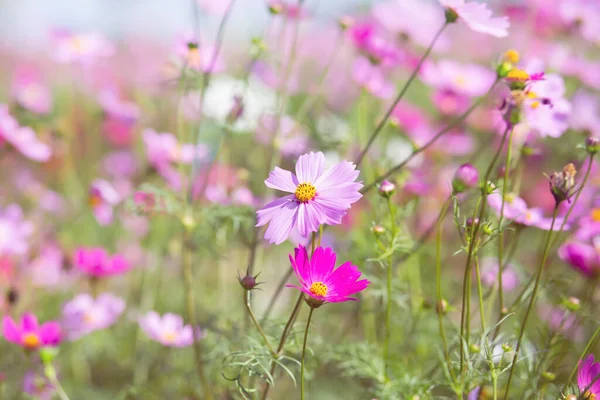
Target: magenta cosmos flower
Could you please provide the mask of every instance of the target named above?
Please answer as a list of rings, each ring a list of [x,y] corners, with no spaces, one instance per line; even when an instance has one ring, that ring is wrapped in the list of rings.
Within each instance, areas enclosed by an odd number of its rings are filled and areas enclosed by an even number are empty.
[[[361,276],[361,272],[349,260],[334,270],[336,261],[336,254],[329,248],[317,247],[312,256],[309,258],[306,248],[299,244],[293,257],[290,253],[289,258],[295,273],[301,286],[291,285],[286,286],[297,288],[317,302],[311,302],[312,306],[319,306],[324,302],[342,302],[356,299],[350,296],[367,288],[370,282],[366,279],[358,280]]]
[[[358,192],[363,186],[361,182],[354,182],[359,174],[354,163],[343,161],[325,170],[325,158],[322,152],[315,153],[311,152],[299,157],[295,169],[296,174],[277,167],[271,172],[265,183],[267,187],[291,193],[268,204],[257,212],[258,222],[256,226],[262,226],[270,222],[264,237],[271,243],[279,244],[286,240],[295,226],[303,237],[308,237],[311,232],[316,232],[321,224],[340,224],[344,215],[351,205],[363,196]]]
[[[600,380],[596,379],[596,377],[600,372],[600,363],[594,362],[594,355],[590,354],[579,364],[578,373],[578,387],[581,392],[584,392],[584,398],[589,399],[595,398],[600,395]]]
[[[18,344],[27,350],[36,350],[41,347],[46,346],[57,346],[61,340],[61,329],[59,323],[51,320],[39,326],[37,318],[34,314],[29,313],[25,313],[22,318],[19,325],[9,316],[3,317],[3,333],[6,340],[12,343]]]
[[[124,273],[131,267],[124,257],[118,254],[111,257],[104,248],[80,248],[75,252],[74,259],[74,264],[84,273],[90,276],[99,278]]]
[[[142,330],[147,334],[149,338],[166,346],[175,347],[186,347],[191,345],[194,340],[194,331],[190,325],[185,325],[181,316],[170,313],[166,313],[161,317],[158,313],[151,311],[139,319],[139,323]],[[201,332],[197,332],[195,336],[199,338],[202,336]]]
[[[439,0],[441,5],[449,12],[453,12],[457,18],[463,21],[468,27],[474,31],[491,35],[497,37],[506,37],[508,34],[508,29],[510,25],[508,17],[500,17],[494,18],[491,11],[487,8],[486,4],[477,2],[466,2],[463,0]]]

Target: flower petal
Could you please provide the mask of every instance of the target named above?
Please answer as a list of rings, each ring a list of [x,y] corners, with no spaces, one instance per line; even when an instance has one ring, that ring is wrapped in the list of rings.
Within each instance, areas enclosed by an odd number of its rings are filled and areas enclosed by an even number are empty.
[[[359,172],[353,163],[347,161],[343,161],[329,168],[322,173],[314,183],[314,184],[318,191],[330,189],[335,189],[341,186],[344,186],[355,181],[359,174]],[[358,189],[362,187],[361,183]]]
[[[322,282],[326,281],[329,276],[333,271],[335,267],[336,259],[336,255],[331,248],[324,248],[320,246],[315,249],[315,250],[311,258],[311,271],[313,282]]]
[[[292,172],[277,167],[271,172],[270,172],[269,176],[265,181],[265,185],[270,188],[287,192],[294,193],[299,183],[297,178]]]
[[[28,332],[35,331],[38,329],[38,322],[37,318],[34,314],[30,313],[25,313],[22,317],[21,325],[24,332]]]
[[[6,340],[13,343],[20,343],[21,333],[21,329],[14,321],[10,316],[3,316],[3,334]]]
[[[325,164],[325,155],[321,152],[314,153],[310,152],[299,157],[295,169],[297,178],[299,183],[310,183],[314,184],[323,172]]]
[[[257,211],[257,222],[256,227],[262,226],[269,222],[276,214],[280,212],[280,209],[286,206],[286,204],[292,202],[295,197],[294,195],[288,195],[281,198],[275,200],[271,202],[265,206],[261,209]]]
[[[318,208],[314,207],[312,202],[308,203],[300,203],[298,206],[298,211],[297,228],[301,236],[305,237],[305,238],[309,237],[312,232],[316,232],[319,228],[320,222],[323,218]]]
[[[47,322],[41,325],[39,332],[40,338],[43,344],[46,345],[54,346],[59,344],[61,340],[61,327],[58,322],[53,321]]]
[[[298,205],[295,201],[288,201],[278,206],[278,211],[270,214],[271,217],[269,225],[265,233],[265,239],[268,239],[271,244],[281,244],[288,238],[297,219]],[[260,220],[260,214],[259,217],[259,224]]]

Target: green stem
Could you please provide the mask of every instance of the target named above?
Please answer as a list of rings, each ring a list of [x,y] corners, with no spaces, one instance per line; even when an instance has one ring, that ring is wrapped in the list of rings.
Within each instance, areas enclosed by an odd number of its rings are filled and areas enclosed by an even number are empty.
[[[246,289],[244,292],[244,302],[247,309],[249,315],[254,324],[261,336],[264,342],[273,356],[276,356],[277,354],[273,349],[263,330],[260,325],[255,316],[251,308],[249,297],[250,292]]]
[[[389,360],[389,350],[391,334],[392,295],[393,265],[393,253],[391,250],[390,253],[387,269],[387,279],[386,286],[387,290],[386,297],[385,322],[384,354],[384,374],[386,382],[389,378],[388,372]],[[395,211],[390,197],[387,198],[387,203],[389,211],[391,228],[391,232],[390,251],[393,244],[396,234]]]
[[[417,75],[424,61],[429,55],[438,39],[448,24],[447,21],[438,31],[435,35],[432,41],[419,61],[408,80],[402,88],[392,104],[370,137],[365,147],[360,154],[355,164],[359,166],[373,143],[382,130],[397,105],[403,97],[411,84]]]
[[[594,333],[586,345],[586,346],[583,351],[580,355],[577,362],[574,367],[570,374],[568,379],[565,384],[561,392],[564,393],[571,382],[579,366],[585,355],[588,351],[592,345],[596,338],[600,332],[600,326],[599,326]]]
[[[192,253],[191,244],[191,228],[185,226],[184,230],[182,246],[182,252],[184,289],[186,302],[186,309],[189,321],[192,327],[197,327],[196,313],[195,308],[195,301],[193,289]],[[202,356],[202,349],[200,340],[194,335],[193,347],[196,369],[202,388],[205,400],[213,400],[213,395],[206,378]]]
[[[439,327],[444,353],[448,369],[453,381],[455,380],[454,374],[449,353],[448,348],[444,325],[444,311],[442,305],[443,301],[441,279],[441,249],[442,227],[443,221],[452,200],[448,199],[443,206],[437,221],[436,228],[436,299],[436,303]]]
[[[510,370],[505,393],[504,400],[508,399],[509,392],[517,361],[518,356],[524,335],[527,322],[538,292],[542,273],[547,259],[551,242],[554,227],[558,211],[558,202],[554,208],[552,220],[541,261],[537,269],[534,287],[521,327]]]
[[[54,367],[52,363],[46,363],[44,369],[45,374],[49,381],[55,388],[60,399],[61,400],[70,400],[64,389],[57,378],[56,372]]]
[[[486,331],[485,324],[484,308],[483,295],[483,288],[482,288],[480,272],[478,256],[476,254],[474,258],[475,263],[475,267],[477,283],[478,295],[479,300],[480,314],[482,334],[485,334],[485,329]]]
[[[311,307],[310,310],[305,330],[303,342],[301,361],[301,400],[305,399],[304,383],[305,359],[306,347],[308,335],[309,328],[314,308]]]

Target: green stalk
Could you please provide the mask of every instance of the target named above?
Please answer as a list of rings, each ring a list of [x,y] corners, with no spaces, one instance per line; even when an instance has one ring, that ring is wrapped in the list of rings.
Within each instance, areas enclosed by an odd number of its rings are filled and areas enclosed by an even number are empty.
[[[391,324],[392,302],[392,291],[393,269],[393,252],[391,252],[388,262],[387,271],[387,277],[386,288],[387,290],[385,316],[385,327],[384,350],[384,377],[387,382],[389,378],[388,370],[389,362],[389,350],[391,334]],[[389,211],[391,228],[391,234],[390,249],[393,245],[393,242],[396,235],[396,230],[395,211],[391,200],[391,196],[386,198]]]
[[[262,328],[256,318],[252,310],[249,299],[250,291],[246,290],[244,292],[244,302],[249,315],[254,324],[262,338],[265,344],[268,348],[270,352],[275,357],[277,354],[273,349]]]
[[[551,242],[554,227],[558,211],[558,203],[555,204],[551,225],[548,234],[542,258],[537,270],[534,287],[522,324],[511,366],[505,392],[504,400],[508,399],[509,392],[517,361],[518,356],[524,335],[529,316],[536,298],[542,273],[547,259]]]
[[[305,356],[307,340],[309,328],[314,308],[311,307],[310,310],[305,330],[303,342],[301,361],[301,400],[305,400],[304,381],[305,381],[304,377],[305,365]]]
[[[475,263],[475,267],[477,283],[478,295],[479,300],[480,314],[482,334],[484,334],[486,329],[485,328],[484,304],[483,301],[483,288],[482,288],[480,272],[478,256],[476,254],[474,258]]]

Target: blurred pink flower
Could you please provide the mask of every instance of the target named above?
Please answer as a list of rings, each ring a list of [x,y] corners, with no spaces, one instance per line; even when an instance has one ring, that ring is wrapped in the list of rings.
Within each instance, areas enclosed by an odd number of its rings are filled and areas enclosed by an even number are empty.
[[[351,41],[361,54],[376,64],[391,65],[396,65],[403,59],[403,53],[393,42],[385,37],[379,32],[378,25],[373,22],[368,21],[354,24],[347,31]]]
[[[578,130],[596,136],[600,136],[600,99],[597,94],[593,94],[580,88],[575,93],[572,99],[572,109],[569,120],[570,129]]]
[[[481,267],[481,280],[484,285],[490,287],[497,285],[498,277],[498,261],[496,257],[486,257],[481,260],[480,269]],[[509,292],[515,289],[519,282],[519,280],[512,264],[506,264],[503,269],[502,276],[503,291]]]
[[[208,13],[220,16],[226,13],[230,6],[233,0],[196,0],[199,5],[202,9]]]
[[[278,11],[277,14],[283,15],[290,19],[299,19],[308,16],[308,12],[299,5],[297,1],[271,0],[267,0],[267,2],[269,9]]]
[[[202,144],[195,146],[192,144],[180,144],[175,136],[170,133],[158,133],[152,129],[146,129],[143,133],[143,138],[146,149],[147,156],[149,161],[154,167],[158,168],[164,165],[172,163],[180,163],[189,164],[193,162],[194,157],[201,159],[205,158],[208,154],[208,148]]]
[[[105,119],[103,122],[103,130],[107,138],[114,144],[120,146],[127,146],[131,144],[134,138],[133,133],[133,129],[140,115],[140,109],[135,103],[122,99],[118,92],[113,89],[101,90],[98,98],[101,106],[105,114]]]
[[[80,294],[64,305],[62,313],[62,325],[69,340],[76,340],[94,331],[107,328],[114,324],[125,308],[125,301],[122,299],[109,293],[105,293],[95,298],[87,294]]]
[[[49,88],[43,83],[40,72],[35,68],[27,66],[20,66],[15,71],[12,83],[12,94],[20,106],[34,113],[41,114],[47,114],[51,111],[52,105],[52,95]]]
[[[600,246],[596,247],[586,243],[575,242],[571,241],[564,244],[559,248],[558,253],[561,260],[565,262],[578,271],[589,277],[595,277],[600,271]]]
[[[369,60],[363,57],[359,57],[354,62],[352,70],[352,77],[354,81],[374,96],[379,98],[386,99],[391,98],[395,92],[395,88],[392,82],[385,77],[382,66],[373,65]]]
[[[577,318],[575,314],[566,312],[565,310],[555,307],[547,305],[543,305],[538,308],[538,312],[542,320],[546,321],[550,329],[555,332],[560,333],[570,340],[580,342],[584,339],[584,330]]]
[[[130,179],[138,172],[138,162],[134,153],[126,150],[108,153],[103,159],[102,162],[103,171],[113,179],[119,178]]]
[[[307,151],[309,144],[309,138],[302,126],[289,116],[285,115],[281,117],[277,124],[277,116],[271,113],[266,113],[261,116],[258,124],[255,136],[258,142],[269,146],[275,138],[276,147],[281,153],[285,157],[297,156]],[[277,137],[274,136],[277,131]]]
[[[37,318],[34,314],[26,313],[22,316],[21,322],[17,324],[10,316],[3,316],[3,335],[8,342],[14,343],[19,345],[25,349],[31,351],[47,346],[57,346],[61,340],[61,328],[58,322],[52,321],[47,322],[39,326]]]
[[[523,104],[525,119],[524,123],[543,138],[547,136],[555,138],[559,137],[569,128],[569,118],[571,111],[571,103],[565,98],[566,90],[563,78],[555,74],[546,74],[543,80],[531,82],[528,88],[528,97]]]
[[[221,56],[222,52],[218,52],[215,59],[215,47],[205,43],[199,44],[194,33],[188,32],[179,35],[175,44],[174,50],[179,64],[183,65],[187,68],[196,71],[206,73],[206,72],[217,73],[222,72],[225,68],[225,64]]]
[[[74,264],[79,270],[85,274],[95,278],[101,278],[121,274],[128,271],[131,267],[131,266],[122,255],[118,254],[110,256],[104,248],[94,247],[87,248],[83,247],[76,250],[73,259]]]
[[[87,33],[75,34],[62,29],[56,29],[51,32],[51,39],[53,47],[53,58],[60,63],[78,63],[88,65],[96,61],[97,59],[111,56],[114,52],[114,48],[108,40],[101,35],[96,33]]]
[[[32,128],[20,126],[16,119],[9,114],[8,107],[4,105],[0,105],[0,145],[3,140],[10,144],[24,156],[34,161],[44,162],[49,160],[52,153],[49,146],[39,141],[36,134]]]
[[[515,223],[525,226],[529,226],[536,227],[543,230],[549,230],[551,225],[551,218],[545,217],[542,209],[538,208],[529,208],[523,199],[513,194],[509,193],[506,197],[504,206],[503,215],[505,220],[514,220]],[[487,197],[489,207],[499,216],[502,208],[502,195],[498,193],[493,193]],[[553,231],[560,230],[563,220],[560,216],[556,218]],[[566,223],[564,229],[566,230],[570,229],[570,224]]]
[[[184,325],[183,318],[177,314],[167,313],[162,316],[153,311],[151,311],[139,318],[139,325],[149,338],[166,346],[173,347],[186,347],[191,345],[194,341],[194,335],[198,341],[203,335],[198,329],[194,330],[190,325]]]
[[[0,256],[5,255],[13,255],[22,256],[29,250],[29,239],[34,231],[34,227],[32,223],[24,218],[22,210],[20,206],[16,204],[12,204],[2,209],[0,207]]]
[[[510,25],[508,17],[492,17],[492,11],[488,9],[486,4],[475,1],[467,2],[464,0],[439,0],[440,4],[447,10],[453,13],[471,29],[474,31],[491,35],[497,37],[504,37],[508,36],[508,29]]]
[[[592,43],[596,43],[600,42],[600,31],[598,27],[600,23],[600,5],[597,1],[583,0],[564,0],[559,2],[558,10],[561,18],[570,28],[577,28],[583,38]]]
[[[54,385],[42,374],[38,374],[32,371],[28,371],[23,378],[23,392],[30,396],[34,399],[39,400],[51,400],[55,398],[56,393],[56,389]]]
[[[105,180],[101,179],[97,179],[92,182],[89,193],[89,203],[96,219],[99,224],[103,226],[109,225],[113,220],[113,208],[120,202],[121,197],[112,184]]]

